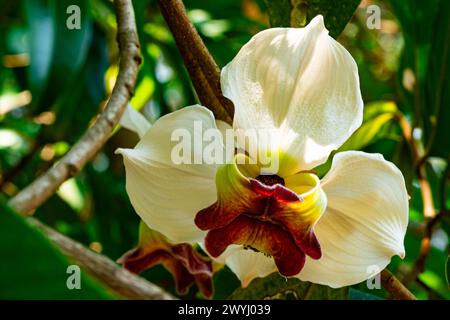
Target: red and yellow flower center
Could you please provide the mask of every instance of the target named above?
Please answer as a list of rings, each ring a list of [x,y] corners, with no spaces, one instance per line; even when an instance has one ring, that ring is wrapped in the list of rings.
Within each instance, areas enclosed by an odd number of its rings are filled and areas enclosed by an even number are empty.
[[[320,186],[320,182],[317,176],[311,173],[301,172],[289,177],[283,178],[275,175],[261,176],[257,165],[248,165],[244,155],[237,155],[233,163],[224,165],[219,168],[216,177],[216,183],[218,198],[214,204],[198,212],[196,216],[195,223],[200,229],[208,231],[205,241],[206,248],[213,257],[217,257],[224,252],[229,245],[237,244],[273,257],[280,273],[286,276],[292,276],[298,274],[304,266],[306,255],[318,260],[321,256],[320,244],[314,233],[314,225],[326,208],[326,197]]]

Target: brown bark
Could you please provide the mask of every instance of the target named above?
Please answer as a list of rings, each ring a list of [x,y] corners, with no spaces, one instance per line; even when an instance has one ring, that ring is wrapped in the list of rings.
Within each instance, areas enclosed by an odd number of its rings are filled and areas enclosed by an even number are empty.
[[[216,118],[231,124],[234,112],[234,108],[232,102],[222,95],[220,81],[220,70],[204,44],[201,38],[187,16],[185,8],[181,0],[159,0],[158,2],[162,14],[175,40],[191,79],[199,99],[202,104],[213,112]]]

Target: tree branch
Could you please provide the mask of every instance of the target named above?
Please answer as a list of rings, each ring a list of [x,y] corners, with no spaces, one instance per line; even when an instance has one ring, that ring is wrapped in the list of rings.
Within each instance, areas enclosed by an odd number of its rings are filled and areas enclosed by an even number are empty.
[[[231,125],[234,112],[234,108],[232,102],[222,95],[220,83],[220,71],[201,38],[187,16],[185,8],[181,0],[159,0],[158,2],[162,14],[174,38],[190,76],[194,87],[201,103],[212,111],[216,118],[227,122]]]
[[[140,277],[120,267],[115,263],[106,257],[96,253],[86,248],[81,244],[61,234],[32,217],[28,217],[27,220],[30,224],[42,232],[68,257],[73,260],[91,275],[100,280],[108,287],[121,296],[130,299],[137,299],[158,300],[160,299],[171,300],[175,298],[155,285]]]
[[[79,172],[107,141],[112,131],[119,121],[132,95],[137,77],[138,69],[141,59],[139,51],[140,47],[135,22],[133,7],[130,0],[114,0],[118,24],[117,38],[120,54],[119,74],[111,96],[106,107],[95,123],[62,159],[53,167],[10,200],[9,205],[20,213],[29,215],[40,205],[53,195],[62,183]],[[105,285],[123,297],[133,299],[175,299],[171,295],[146,280],[135,275],[122,268],[106,257],[89,250],[79,243],[61,234],[30,216],[26,220],[46,235],[66,256],[75,261],[88,272],[97,278],[103,281]]]
[[[385,269],[381,273],[381,282],[383,286],[389,293],[391,299],[396,300],[417,300],[415,296],[394,276],[391,272]]]
[[[116,9],[118,25],[117,37],[120,53],[119,74],[111,96],[106,107],[95,123],[63,158],[53,167],[10,200],[9,204],[19,212],[32,215],[32,211],[54,194],[62,183],[79,172],[89,160],[93,158],[98,151],[108,139],[113,129],[118,123],[133,92],[141,59],[139,51],[140,47],[136,28],[133,8],[130,0],[116,0],[114,4]]]

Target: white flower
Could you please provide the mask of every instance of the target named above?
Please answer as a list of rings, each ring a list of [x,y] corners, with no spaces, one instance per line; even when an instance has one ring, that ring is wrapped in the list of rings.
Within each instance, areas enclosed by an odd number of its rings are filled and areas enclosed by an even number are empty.
[[[218,130],[223,133],[229,126],[215,119],[209,110],[201,106],[187,107],[160,118],[149,130],[131,109],[124,125],[141,133],[141,140],[134,149],[118,149],[125,159],[127,192],[135,209],[144,222],[174,242],[202,242],[211,256],[226,263],[246,286],[254,277],[261,277],[277,270],[282,274],[333,287],[352,285],[370,277],[374,265],[383,270],[393,255],[404,256],[403,242],[408,220],[408,199],[403,176],[397,168],[378,154],[351,151],[335,154],[330,170],[321,181],[310,170],[326,161],[331,151],[340,147],[361,124],[363,107],[356,64],[350,54],[327,33],[321,16],[316,16],[305,29],[275,28],[263,31],[254,36],[222,71],[221,82],[223,92],[235,105],[233,130],[257,130],[274,132],[269,138],[258,134],[250,139],[260,149],[278,156],[278,170],[267,177],[259,174],[262,164],[243,165],[238,161],[247,158],[243,151],[248,145],[240,145],[241,149],[228,164],[174,164],[170,156],[176,142],[171,141],[172,132],[181,128],[191,133],[193,141],[205,130]],[[203,131],[194,130],[194,121],[201,121]],[[216,140],[217,149],[224,148],[225,142]]]

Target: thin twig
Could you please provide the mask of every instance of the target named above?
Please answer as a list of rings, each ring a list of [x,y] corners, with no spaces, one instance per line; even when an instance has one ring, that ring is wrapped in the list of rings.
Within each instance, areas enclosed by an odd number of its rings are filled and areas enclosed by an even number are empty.
[[[160,299],[171,300],[175,298],[155,285],[140,277],[120,267],[114,262],[102,255],[96,253],[86,248],[81,244],[61,234],[32,217],[28,217],[27,221],[32,225],[45,234],[68,258],[73,260],[78,264],[86,271],[93,276],[98,279],[117,294],[122,297],[130,299],[139,299],[158,300]]]
[[[431,187],[427,178],[426,167],[425,167],[427,156],[424,151],[422,146],[415,140],[412,134],[412,128],[405,116],[401,115],[399,117],[399,123],[405,140],[410,144],[416,168],[416,172],[419,182],[423,205],[423,212],[426,222],[426,226],[424,234],[421,241],[419,255],[415,261],[413,266],[409,273],[405,275],[403,281],[406,285],[415,280],[424,270],[427,259],[431,249],[431,242],[434,226],[441,218],[441,214],[436,215],[432,194]]]
[[[414,161],[422,195],[424,216],[427,218],[433,218],[435,215],[435,210],[430,185],[427,178],[426,170],[425,165],[427,157],[423,149],[414,138],[412,132],[412,128],[407,118],[403,115],[399,115],[398,118],[400,127],[403,135],[405,139],[411,147],[412,154]]]
[[[404,277],[403,282],[406,284],[410,283],[415,280],[417,280],[418,276],[425,270],[425,266],[429,253],[431,249],[431,245],[432,235],[436,225],[447,215],[449,214],[449,211],[444,210],[432,218],[427,221],[423,238],[422,239],[420,248],[419,255],[409,273]]]
[[[5,172],[3,176],[1,177],[0,178],[0,192],[6,184],[14,179],[28,164],[31,161],[42,146],[38,141],[34,141],[28,153],[23,156],[9,171]]]
[[[32,215],[32,211],[54,194],[62,183],[79,172],[84,166],[98,151],[105,144],[113,129],[118,123],[133,92],[141,59],[139,51],[139,44],[132,4],[130,0],[115,0],[115,5],[117,14],[118,26],[117,38],[120,51],[120,57],[119,74],[111,96],[106,107],[95,123],[63,158],[53,167],[10,200],[9,204],[19,212]]]
[[[391,272],[385,269],[381,273],[381,282],[383,286],[389,293],[391,299],[396,300],[417,300],[415,296],[394,276]]]
[[[216,118],[227,122],[231,125],[234,112],[233,103],[222,95],[220,83],[220,70],[191,22],[187,16],[185,8],[181,0],[159,0],[158,2],[162,14],[174,38],[190,76],[194,87],[201,103],[212,111]]]
[[[433,299],[444,300],[446,299],[443,297],[437,292],[428,286],[428,285],[418,278],[417,277],[416,281],[428,294],[428,298],[429,300]]]

